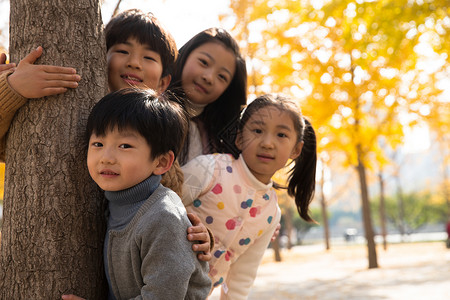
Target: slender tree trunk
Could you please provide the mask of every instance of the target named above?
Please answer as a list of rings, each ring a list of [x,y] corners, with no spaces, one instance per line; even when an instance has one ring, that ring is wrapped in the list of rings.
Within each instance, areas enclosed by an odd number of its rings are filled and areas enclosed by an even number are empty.
[[[379,211],[380,215],[381,233],[383,240],[383,249],[387,251],[387,243],[386,236],[387,238],[386,222],[385,201],[384,183],[383,178],[381,170],[379,174],[380,195],[380,204]]]
[[[361,194],[361,198],[364,228],[368,251],[369,268],[378,268],[376,249],[374,238],[373,226],[372,225],[368,189],[365,168],[363,161],[363,152],[361,143],[359,138],[356,141],[357,165],[356,167],[359,178]],[[361,135],[360,129],[361,115],[360,104],[360,99],[354,85],[351,95],[355,95],[354,100],[355,105],[354,109],[355,121],[354,127],[355,133],[355,137],[359,137]],[[352,62],[351,66],[352,82],[355,75],[355,68]]]
[[[327,208],[324,190],[325,179],[324,178],[324,162],[322,162],[322,170],[320,186],[320,199],[322,215],[322,220],[323,224],[322,224],[324,231],[324,236],[326,248],[326,250],[330,250],[330,242],[329,225],[328,221]]]
[[[361,196],[362,204],[363,219],[366,241],[367,239],[368,255],[369,265],[369,269],[374,268],[378,268],[377,257],[376,249],[374,239],[374,235],[371,218],[370,206],[368,192],[366,177],[365,168],[362,162],[361,157],[361,150],[359,149],[357,150],[358,156],[358,164],[357,169],[360,181]]]
[[[287,249],[291,250],[293,245],[292,242],[293,223],[293,212],[291,208],[287,208],[285,212],[285,223],[286,235],[288,239],[287,242]]]
[[[104,299],[106,294],[102,260],[102,248],[105,226],[103,197],[88,175],[83,144],[83,136],[86,118],[93,104],[105,94],[107,85],[105,51],[99,0],[56,1],[46,0],[10,0],[10,49],[12,61],[17,62],[40,44],[45,49],[40,63],[75,67],[82,77],[79,88],[58,96],[30,100],[16,115],[9,132],[6,148],[6,165],[4,211],[0,265],[0,299],[61,299],[62,293],[73,293],[88,299]]]
[[[449,180],[448,171],[447,159],[448,155],[446,155],[446,149],[443,143],[445,143],[445,139],[444,138],[444,142],[440,142],[440,147],[441,156],[443,160],[442,167],[442,178],[443,182],[442,186],[444,198],[446,202],[447,206],[447,218],[450,219],[450,184]],[[448,148],[448,144],[446,144],[447,146]]]
[[[282,260],[280,248],[280,235],[278,235],[275,240],[271,244],[274,251],[274,258],[276,262],[281,262]]]
[[[403,241],[405,240],[406,228],[405,219],[404,208],[404,204],[403,193],[400,181],[400,176],[398,173],[396,177],[397,189],[397,195],[398,215],[398,226],[402,240]]]

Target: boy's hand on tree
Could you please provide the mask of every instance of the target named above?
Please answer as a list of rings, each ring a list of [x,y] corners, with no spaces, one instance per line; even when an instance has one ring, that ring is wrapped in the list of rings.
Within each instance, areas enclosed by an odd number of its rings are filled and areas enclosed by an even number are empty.
[[[82,80],[73,68],[48,65],[34,65],[34,63],[42,54],[43,48],[39,46],[38,48],[33,51],[20,61],[14,72],[8,78],[8,83],[17,93],[26,98],[39,98],[52,95],[60,94],[66,92],[68,88],[74,88],[78,87],[78,81]]]
[[[193,251],[200,252],[197,256],[199,260],[204,261],[209,261],[211,258],[211,250],[214,244],[212,240],[211,241],[211,236],[209,232],[205,226],[200,220],[197,215],[192,213],[188,213],[188,217],[193,225],[188,228],[188,240],[198,242],[192,246]]]
[[[7,70],[13,69],[13,71],[16,65],[13,63],[6,64],[6,55],[5,53],[1,53],[0,56],[0,73],[4,72],[5,71],[9,71]]]

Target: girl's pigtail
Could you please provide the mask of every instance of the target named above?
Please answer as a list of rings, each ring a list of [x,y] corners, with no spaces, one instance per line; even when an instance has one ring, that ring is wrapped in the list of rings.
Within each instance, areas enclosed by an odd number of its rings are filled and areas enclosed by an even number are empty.
[[[288,189],[288,194],[296,199],[295,201],[300,217],[309,222],[315,222],[309,214],[309,206],[314,197],[315,187],[316,163],[317,162],[316,137],[315,132],[311,124],[307,119],[303,118],[305,123],[303,139],[304,143],[301,153],[295,160],[294,165],[290,171]]]

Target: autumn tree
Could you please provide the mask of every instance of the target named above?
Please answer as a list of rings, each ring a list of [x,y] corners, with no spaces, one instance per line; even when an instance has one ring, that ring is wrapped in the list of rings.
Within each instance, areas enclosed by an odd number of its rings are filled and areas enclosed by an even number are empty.
[[[416,232],[421,228],[429,224],[434,224],[445,223],[447,219],[445,204],[439,195],[434,195],[428,190],[417,192],[413,192],[405,193],[402,195],[404,207],[401,208],[397,199],[398,195],[387,197],[385,202],[386,208],[386,216],[389,225],[397,229],[399,232],[403,230],[409,234]],[[375,209],[374,211],[376,216],[380,201],[373,201],[372,204]],[[400,221],[398,217],[400,209],[404,210],[404,219]]]
[[[448,218],[450,218],[450,102],[446,99],[440,99],[436,97],[427,102],[428,107],[427,109],[426,122],[430,129],[434,137],[433,141],[437,142],[441,158],[440,162],[442,178],[441,184],[442,198],[446,205],[446,210]]]
[[[322,216],[322,225],[324,229],[324,234],[325,246],[326,250],[330,250],[330,234],[329,227],[328,214],[327,203],[325,193],[325,184],[326,180],[325,175],[326,157],[322,156],[319,161],[321,162],[321,167],[320,168],[321,170],[319,184],[319,196],[321,208]]]
[[[300,99],[303,113],[310,117],[319,137],[318,144],[319,151],[327,151],[331,157],[336,152],[344,153],[347,158],[343,165],[354,168],[359,177],[364,228],[368,248],[369,268],[378,267],[369,200],[367,173],[388,163],[384,150],[380,145],[380,138],[384,139],[385,144],[394,149],[403,141],[403,126],[413,126],[415,121],[403,117],[415,112],[418,117],[423,118],[424,107],[443,91],[436,83],[439,76],[436,72],[425,72],[423,63],[427,57],[421,49],[429,45],[444,58],[443,66],[448,66],[444,45],[448,44],[449,19],[445,1],[362,1],[346,0],[324,1],[294,1],[290,0],[268,1],[263,0],[247,1],[232,1],[231,5],[236,16],[235,36],[245,36],[245,47],[251,55],[249,62],[250,71],[257,74],[249,74],[256,93],[269,92],[284,92]]]
[[[107,85],[105,73],[106,64],[100,7],[99,0],[56,1],[46,0],[10,0],[10,47],[11,61],[17,62],[38,45],[43,45],[44,53],[39,63],[75,67],[82,78],[79,88],[58,96],[30,100],[17,113],[10,128],[6,148],[6,163],[4,211],[2,234],[0,280],[0,299],[60,299],[62,293],[73,293],[89,299],[103,299],[106,294],[102,263],[102,244],[105,226],[103,197],[89,177],[85,163],[85,153],[83,149],[83,133],[88,114],[93,104],[105,94]]]

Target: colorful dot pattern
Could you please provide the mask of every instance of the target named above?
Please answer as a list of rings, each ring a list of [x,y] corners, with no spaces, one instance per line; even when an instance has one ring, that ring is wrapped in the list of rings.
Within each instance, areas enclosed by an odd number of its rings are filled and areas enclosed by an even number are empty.
[[[211,158],[216,160],[215,173],[221,175],[214,178],[210,191],[202,195],[193,202],[192,206],[188,206],[188,211],[196,213],[214,234],[216,243],[212,252],[213,256],[210,262],[210,276],[214,286],[222,285],[231,264],[254,243],[256,239],[266,232],[269,228],[273,228],[272,223],[275,217],[279,218],[276,194],[273,189],[254,189],[243,176],[242,167],[239,166],[240,160],[234,160],[228,155],[215,155]]]

